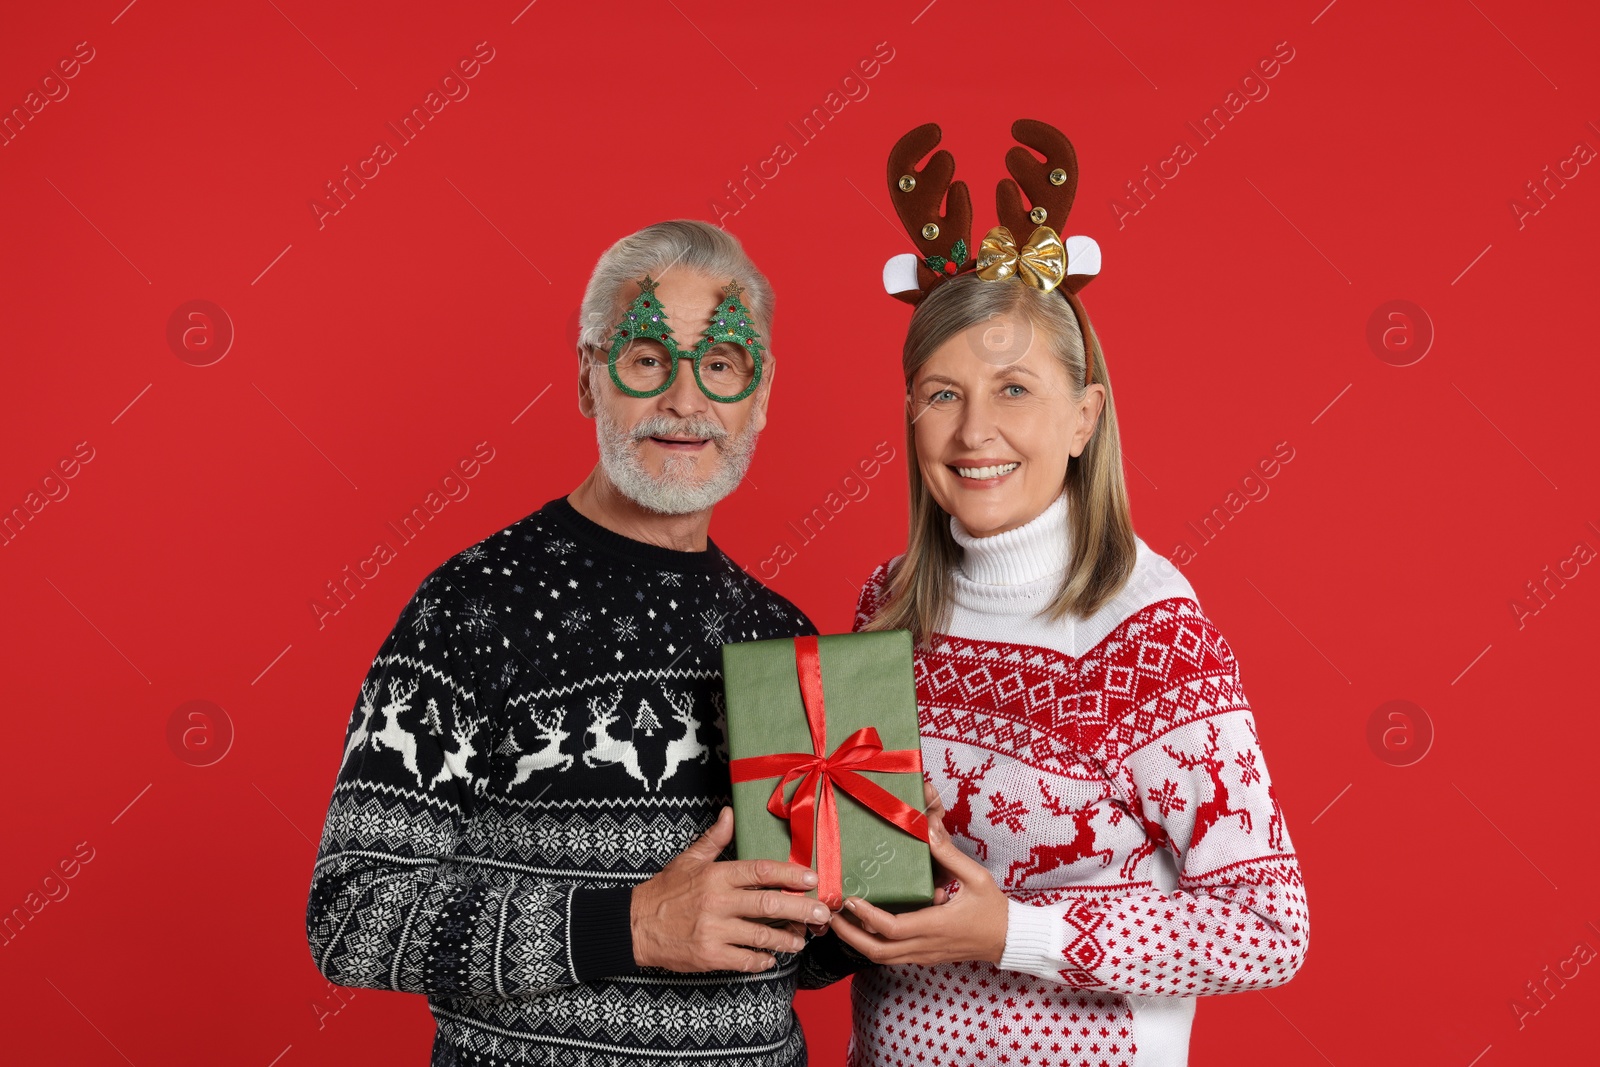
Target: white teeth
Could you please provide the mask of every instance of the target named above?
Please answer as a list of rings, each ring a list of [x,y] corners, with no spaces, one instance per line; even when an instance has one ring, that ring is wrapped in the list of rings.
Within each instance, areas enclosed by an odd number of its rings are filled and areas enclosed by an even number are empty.
[[[993,478],[1009,473],[1017,468],[1021,464],[1014,462],[1008,464],[975,468],[956,468],[958,475],[965,478],[981,480]]]

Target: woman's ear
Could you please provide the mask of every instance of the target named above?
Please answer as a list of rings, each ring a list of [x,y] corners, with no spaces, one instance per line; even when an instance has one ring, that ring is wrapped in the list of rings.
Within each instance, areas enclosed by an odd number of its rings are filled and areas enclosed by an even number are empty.
[[[1073,457],[1080,456],[1098,425],[1099,418],[1104,408],[1106,397],[1105,387],[1098,383],[1090,383],[1085,389],[1082,400],[1077,403],[1079,424],[1072,438],[1070,453]]]

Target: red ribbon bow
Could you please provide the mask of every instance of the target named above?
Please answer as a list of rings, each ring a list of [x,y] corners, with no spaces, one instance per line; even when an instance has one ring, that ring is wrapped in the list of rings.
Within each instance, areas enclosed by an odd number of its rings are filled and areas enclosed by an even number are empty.
[[[875,727],[865,727],[849,735],[829,756],[826,752],[826,719],[817,636],[802,636],[794,639],[798,679],[814,751],[773,754],[735,759],[729,764],[733,783],[781,776],[766,805],[770,813],[791,822],[791,862],[811,866],[814,850],[819,880],[818,897],[836,911],[842,904],[842,863],[835,786],[870,810],[924,842],[929,839],[926,816],[856,771],[922,772],[920,748],[885,751]],[[800,778],[791,800],[784,797],[788,783]]]

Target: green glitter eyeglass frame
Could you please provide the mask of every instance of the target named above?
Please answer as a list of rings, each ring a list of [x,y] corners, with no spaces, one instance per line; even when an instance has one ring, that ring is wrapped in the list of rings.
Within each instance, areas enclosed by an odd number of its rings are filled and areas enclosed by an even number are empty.
[[[680,350],[659,300],[653,295],[658,283],[647,275],[639,282],[640,292],[616,325],[608,356],[608,370],[613,382],[624,394],[641,399],[657,396],[671,388],[676,379],[679,361],[691,359],[696,384],[707,397],[718,403],[734,403],[750,395],[761,382],[764,348],[753,326],[753,316],[739,298],[743,290],[735,279],[722,288],[724,298],[712,315],[702,339],[688,352]],[[701,362],[714,347],[729,342],[741,346],[752,356],[754,367],[750,382],[736,395],[720,395],[708,389],[701,375]],[[641,340],[653,340],[663,345],[670,355],[670,368],[665,383],[651,390],[637,390],[623,382],[617,370],[618,356],[631,344]]]

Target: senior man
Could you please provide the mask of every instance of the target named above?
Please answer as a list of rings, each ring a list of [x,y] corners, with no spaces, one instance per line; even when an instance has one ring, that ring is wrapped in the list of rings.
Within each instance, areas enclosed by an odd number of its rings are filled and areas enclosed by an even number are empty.
[[[650,226],[615,243],[599,260],[583,298],[579,347],[578,408],[596,421],[599,461],[577,488],[454,556],[424,578],[372,663],[349,723],[307,902],[307,935],[318,970],[336,984],[425,993],[437,1024],[433,1066],[700,1063],[785,1067],[806,1062],[805,1039],[792,1007],[795,989],[825,986],[868,964],[825,930],[828,909],[797,892],[815,884],[814,873],[794,863],[719,860],[733,837],[719,655],[721,643],[817,633],[803,612],[744,572],[707,535],[714,504],[738,487],[766,418],[776,367],[769,348],[772,289],[733,237],[708,223],[680,220]]]

